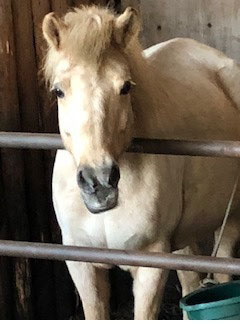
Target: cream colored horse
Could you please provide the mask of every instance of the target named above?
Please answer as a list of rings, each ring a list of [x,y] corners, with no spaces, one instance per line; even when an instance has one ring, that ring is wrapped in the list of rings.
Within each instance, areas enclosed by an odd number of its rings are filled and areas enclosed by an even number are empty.
[[[138,39],[140,26],[136,11],[129,8],[120,16],[115,15],[107,9],[88,7],[71,11],[62,19],[51,13],[46,16],[43,23],[43,32],[49,47],[45,63],[45,76],[51,87],[58,97],[59,124],[66,151],[58,151],[53,174],[53,199],[58,221],[62,231],[63,243],[69,245],[163,252],[175,251],[194,244],[219,227],[239,168],[237,161],[232,159],[159,156],[124,153],[133,136],[153,138],[212,139],[239,140],[240,104],[240,70],[238,65],[218,51],[189,39],[176,39],[152,47],[142,52]],[[109,286],[107,276],[107,266],[74,262],[67,262],[70,273],[82,299],[86,319],[108,319]],[[135,319],[154,319],[157,315],[167,276],[167,270],[123,266],[130,271],[134,279]]]

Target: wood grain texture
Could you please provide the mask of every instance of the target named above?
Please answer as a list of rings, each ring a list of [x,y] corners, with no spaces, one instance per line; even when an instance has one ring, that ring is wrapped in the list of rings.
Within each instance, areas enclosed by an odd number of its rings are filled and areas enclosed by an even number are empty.
[[[52,11],[54,11],[60,14],[65,14],[69,8],[73,6],[73,1],[71,0],[51,0],[51,7]]]
[[[0,3],[0,56],[0,125],[0,129],[6,131],[20,131],[20,120],[18,94],[16,71],[16,50],[14,40],[13,16],[12,14],[11,1],[7,0],[1,0]],[[5,217],[7,220],[7,233],[5,233],[8,238],[24,240],[29,239],[29,227],[27,213],[26,214],[24,179],[24,169],[22,153],[20,151],[8,150],[1,150],[2,174],[2,182],[4,189]],[[11,306],[12,310],[9,319],[28,319],[32,317],[31,290],[30,268],[29,261],[22,259],[15,259],[10,261],[12,264],[12,284],[7,288],[12,290],[13,302]],[[2,270],[7,271],[8,267]]]
[[[32,5],[31,0],[27,0],[23,2],[16,0],[12,0],[15,34],[15,42],[17,57],[17,68],[18,96],[20,105],[21,121],[22,131],[38,132],[42,129],[38,82],[38,71],[33,22],[32,17]],[[45,179],[44,158],[43,152],[32,151],[24,151],[25,185],[27,211],[29,220],[30,232],[30,240],[44,242],[46,241],[51,242],[50,221],[48,215],[48,204]],[[45,261],[42,263],[35,260],[31,262],[31,269],[32,287],[31,289],[34,307],[34,314],[40,319],[52,319],[55,315],[55,300],[53,292],[54,283],[53,280],[53,272],[49,263]]]
[[[73,6],[75,7],[79,7],[81,5],[89,5],[91,1],[89,0],[73,0]]]
[[[14,294],[13,296],[12,277],[12,273],[11,260],[8,258],[0,257],[0,320],[6,320],[12,317],[13,309],[13,300]],[[4,193],[2,173],[1,162],[0,158],[0,239],[8,239],[9,233],[7,218],[7,212],[5,198]]]
[[[143,17],[144,30],[143,33],[143,43],[145,47],[176,37],[187,37],[192,38],[214,47],[226,53],[228,56],[240,61],[240,3],[238,0],[159,0],[150,0],[146,1],[140,0],[140,6]]]
[[[33,269],[33,276],[35,296],[35,318],[53,318],[58,319],[67,318],[66,314],[71,313],[71,308],[69,304],[69,294],[63,289],[58,289],[61,284],[64,275],[61,266],[58,262],[48,262],[34,261],[35,267],[35,272]],[[50,0],[32,0],[32,10],[33,28],[35,44],[36,60],[36,64],[38,71],[38,89],[39,111],[41,127],[41,132],[54,133],[58,132],[57,111],[56,103],[50,95],[49,90],[46,86],[41,72],[43,59],[46,51],[46,43],[43,38],[42,33],[42,22],[45,15],[52,11]],[[48,220],[46,223],[48,227],[49,235],[51,237],[51,241],[60,242],[60,238],[58,225],[56,221],[52,203],[51,184],[51,179],[54,160],[56,152],[46,151],[43,154],[44,182],[44,192],[46,196],[47,204],[47,212],[45,216]],[[50,303],[46,303],[44,300],[47,293],[49,294]],[[39,276],[34,273],[39,270],[40,278],[43,279],[39,281]],[[64,303],[62,295],[66,297],[66,301]],[[45,288],[45,292],[41,288],[42,284]],[[48,273],[48,274],[45,280],[45,274]],[[41,290],[40,294],[36,293]],[[48,286],[51,287],[50,292]]]
[[[46,132],[54,133],[58,132],[57,109],[55,100],[50,100],[52,99],[49,92],[49,89],[47,89],[45,84],[43,75],[42,70],[43,59],[45,55],[47,47],[42,35],[42,24],[44,17],[47,13],[51,12],[51,6],[49,0],[32,0],[32,10],[33,30],[35,51],[35,55],[37,72],[37,80],[39,103],[40,123],[41,131]]]
[[[94,4],[102,6],[106,6],[108,2],[108,0],[73,0],[73,5],[74,7],[78,7],[82,5],[89,5]]]

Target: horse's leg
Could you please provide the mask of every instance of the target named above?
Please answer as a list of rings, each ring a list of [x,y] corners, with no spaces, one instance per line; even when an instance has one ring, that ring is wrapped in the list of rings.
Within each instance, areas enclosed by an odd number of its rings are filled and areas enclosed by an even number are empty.
[[[162,297],[164,292],[165,285],[168,277],[168,271],[166,270],[151,268],[138,267],[132,270],[131,271],[134,281],[133,285],[134,301],[134,319],[139,320],[152,320],[157,319],[158,314]],[[165,244],[164,249],[162,244],[155,244],[146,250],[146,252],[169,252],[169,249],[167,249]]]
[[[139,267],[133,273],[134,283],[133,287],[134,297],[134,320],[156,320],[158,315],[163,294],[169,271],[160,269],[149,268],[145,268]]]
[[[200,282],[203,277],[200,273],[192,271],[186,271],[178,270],[177,273],[182,289],[182,295],[183,297],[198,289],[200,286]],[[191,247],[189,246],[181,250],[175,252],[175,254],[196,255],[200,255],[201,251],[198,245],[196,244],[195,244]],[[183,315],[183,319],[186,320],[188,319],[187,313],[184,310]]]
[[[89,263],[66,261],[70,274],[79,293],[83,306],[85,318],[87,320],[100,320],[109,319],[109,289],[108,274],[108,270],[96,267]]]
[[[200,287],[200,282],[204,276],[197,272],[192,271],[188,271],[178,270],[177,273],[180,282],[182,287],[182,296],[185,296],[192,292]],[[193,246],[189,246],[181,250],[174,252],[175,254],[194,255],[200,255],[202,254],[200,249],[198,245],[194,244]]]
[[[239,232],[240,226],[239,221],[237,221],[236,218],[229,220],[228,221],[224,230],[223,236],[221,240],[221,241],[217,255],[217,257],[231,257],[233,256],[234,248],[236,244],[239,239]],[[231,280],[231,275],[227,274],[215,274],[214,277],[219,283],[222,283],[227,282]],[[220,229],[215,233],[215,239],[216,241],[219,235]]]

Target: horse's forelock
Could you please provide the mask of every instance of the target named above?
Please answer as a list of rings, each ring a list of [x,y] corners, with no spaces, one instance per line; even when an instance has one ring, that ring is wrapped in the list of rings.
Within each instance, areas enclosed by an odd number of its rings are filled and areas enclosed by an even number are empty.
[[[76,64],[80,61],[87,61],[93,64],[100,64],[102,58],[105,52],[109,47],[111,43],[113,35],[113,30],[114,14],[108,9],[102,8],[95,6],[83,7],[75,9],[64,16],[64,22],[67,27],[62,37],[61,50],[70,60]],[[45,76],[50,85],[54,77],[55,68],[58,62],[56,50],[49,48],[45,59],[44,68]]]
[[[78,9],[73,12],[66,15],[65,21],[68,27],[63,45],[63,49],[71,55],[75,57],[72,57],[77,60],[83,58],[81,59],[88,60],[94,62],[98,61],[103,54],[106,49],[110,46],[112,38],[113,32],[113,22],[114,16],[108,11],[103,9],[99,9],[93,10],[91,7],[91,10]]]

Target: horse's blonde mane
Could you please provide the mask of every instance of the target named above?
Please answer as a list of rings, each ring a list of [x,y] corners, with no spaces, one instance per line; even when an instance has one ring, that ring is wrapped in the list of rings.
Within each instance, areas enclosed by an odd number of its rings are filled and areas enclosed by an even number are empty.
[[[111,44],[113,32],[113,24],[115,16],[109,9],[96,6],[87,7],[83,6],[79,8],[76,8],[69,12],[63,17],[63,21],[66,26],[62,31],[61,36],[61,47],[58,51],[53,47],[49,45],[43,68],[46,80],[51,86],[54,79],[55,78],[54,73],[56,65],[62,57],[62,53],[69,58],[71,63],[74,64],[82,60],[89,62],[92,64],[100,64],[102,56]]]

